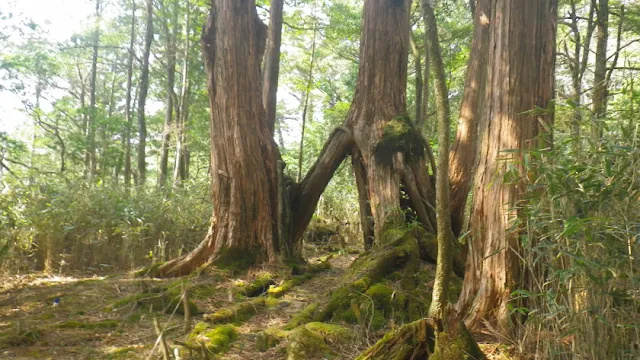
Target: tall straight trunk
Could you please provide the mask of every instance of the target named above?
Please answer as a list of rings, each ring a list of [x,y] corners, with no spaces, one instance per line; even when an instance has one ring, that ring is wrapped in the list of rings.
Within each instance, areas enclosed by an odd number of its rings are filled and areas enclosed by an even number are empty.
[[[174,186],[179,186],[188,178],[188,164],[187,133],[186,133],[189,114],[189,106],[190,84],[189,75],[190,25],[190,10],[189,5],[187,2],[186,16],[185,37],[185,41],[183,57],[182,78],[182,84],[179,103],[177,108],[176,121],[176,147],[173,178]]]
[[[206,237],[196,249],[187,255],[164,264],[158,271],[163,275],[176,275],[188,273],[204,262],[236,263],[272,262],[277,260],[278,246],[275,222],[277,203],[277,148],[269,131],[259,85],[261,81],[261,71],[260,67],[266,39],[266,27],[258,17],[254,0],[212,0],[210,14],[203,33],[202,45],[205,61],[211,110],[211,162],[212,192],[215,205],[210,228]]]
[[[494,328],[508,333],[512,324],[508,307],[512,291],[526,287],[520,267],[519,227],[514,225],[518,217],[517,207],[523,198],[526,187],[527,172],[523,164],[523,152],[515,151],[535,148],[542,128],[538,121],[553,122],[553,114],[533,115],[526,112],[537,107],[546,108],[553,98],[557,19],[557,0],[520,1],[516,0],[496,0],[489,20],[491,24],[486,95],[483,113],[479,161],[474,183],[474,198],[471,219],[471,233],[463,289],[458,301],[458,310],[467,314],[466,323],[473,328],[482,327],[481,320],[487,321]],[[520,179],[506,184],[501,181],[509,169],[517,169]]]
[[[278,81],[280,69],[281,41],[282,36],[283,14],[284,0],[272,0],[270,4],[270,21],[268,33],[267,44],[263,73],[262,93],[262,97],[266,113],[268,126],[271,134],[274,135],[275,124],[276,118]]]
[[[423,98],[421,101],[423,107],[422,114],[421,118],[416,120],[416,126],[420,131],[424,130],[425,124],[428,124],[429,110],[430,77],[430,57],[428,49],[428,38],[427,33],[426,24],[425,22],[424,29],[424,42],[425,46],[423,63],[424,61],[424,68],[422,72],[423,76],[422,85],[422,90]]]
[[[300,140],[298,162],[298,172],[296,180],[298,183],[301,178],[304,153],[304,140],[310,99],[313,81],[313,74],[316,58],[316,53],[317,23],[314,22],[313,38],[308,73],[307,83],[305,88],[303,109],[302,116],[301,136]]]
[[[166,19],[164,24],[165,30],[165,35],[167,39],[167,64],[166,69],[167,73],[166,94],[165,118],[163,136],[161,147],[161,156],[158,183],[158,187],[165,187],[168,172],[169,148],[173,121],[175,92],[174,88],[175,84],[176,56],[176,44],[178,20],[178,8],[177,4],[173,4],[171,19],[168,25]]]
[[[484,100],[486,85],[488,54],[489,48],[490,18],[492,11],[492,0],[478,0],[474,12],[474,30],[472,42],[471,56],[467,64],[467,70],[463,97],[460,108],[456,138],[449,160],[450,175],[449,180],[451,187],[451,221],[453,233],[456,237],[460,235],[464,227],[467,199],[471,186],[477,157],[478,143],[478,125],[483,112]]]
[[[596,27],[596,47],[593,94],[592,105],[592,118],[591,131],[593,140],[599,142],[603,135],[603,123],[606,110],[606,101],[608,84],[606,80],[607,70],[607,55],[608,31],[608,19],[609,15],[608,0],[598,0]]]
[[[147,134],[145,114],[145,108],[149,84],[149,61],[151,45],[153,40],[153,0],[147,0],[146,5],[146,17],[145,24],[146,28],[145,37],[144,49],[142,61],[143,61],[140,74],[138,105],[138,133],[139,137],[138,146],[138,186],[144,186],[146,179],[146,140]]]
[[[434,88],[438,121],[438,163],[436,185],[437,238],[438,247],[436,275],[433,288],[432,299],[428,316],[442,319],[447,299],[449,282],[452,270],[453,257],[452,252],[453,236],[451,228],[451,217],[449,204],[450,200],[449,189],[449,160],[450,110],[445,71],[441,53],[435,16],[430,0],[426,0],[421,3],[426,25],[428,42],[428,48],[433,68]]]
[[[132,114],[131,109],[132,105],[132,85],[133,71],[134,49],[135,36],[136,16],[136,2],[134,0],[132,4],[130,35],[130,39],[128,51],[127,68],[126,98],[125,103],[125,124],[123,140],[124,156],[124,184],[126,189],[130,188],[131,182],[131,140],[132,118]]]
[[[96,174],[97,165],[96,150],[95,135],[97,124],[96,91],[97,69],[97,62],[99,50],[100,26],[100,0],[96,0],[95,5],[95,25],[92,48],[92,56],[90,80],[90,98],[89,111],[88,134],[89,158],[89,176],[92,180]]]
[[[423,122],[423,115],[422,111],[424,110],[422,102],[423,102],[423,85],[422,64],[420,52],[416,43],[414,34],[412,30],[410,30],[410,42],[412,54],[414,60],[415,70],[415,79],[414,83],[415,89],[415,117],[414,121],[419,128]]]

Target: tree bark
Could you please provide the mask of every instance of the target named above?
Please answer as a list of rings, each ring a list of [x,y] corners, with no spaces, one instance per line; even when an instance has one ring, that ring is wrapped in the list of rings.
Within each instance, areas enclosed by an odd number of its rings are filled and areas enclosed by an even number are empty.
[[[265,45],[266,27],[258,17],[254,0],[212,0],[208,21],[203,32],[202,45],[205,60],[211,109],[211,170],[213,197],[215,205],[210,228],[204,241],[193,251],[185,256],[164,264],[157,271],[162,275],[180,275],[189,273],[206,261],[222,263],[240,263],[273,262],[277,260],[278,249],[276,220],[277,204],[277,161],[279,157],[276,146],[270,134],[260,92],[260,66]]]
[[[449,148],[450,126],[450,110],[444,65],[442,59],[435,15],[431,4],[428,0],[422,2],[422,7],[426,24],[428,43],[428,48],[433,68],[438,125],[438,163],[436,183],[437,240],[438,246],[437,264],[432,296],[432,300],[429,311],[429,316],[435,318],[442,318],[447,299],[447,294],[452,268],[452,257],[453,234],[451,228],[451,221],[449,185]]]
[[[146,19],[145,21],[146,27],[144,49],[140,76],[138,106],[138,128],[139,138],[137,159],[138,157],[138,185],[143,186],[146,180],[146,139],[147,135],[145,113],[145,108],[149,84],[149,61],[151,45],[153,40],[153,0],[147,0],[146,7]]]
[[[97,68],[97,62],[99,49],[100,27],[100,0],[96,0],[95,5],[95,25],[92,48],[92,55],[90,85],[90,98],[89,111],[88,134],[89,158],[89,178],[92,179],[96,176],[97,162],[96,153],[95,134],[97,123],[96,92]]]
[[[269,130],[272,136],[274,135],[276,117],[277,101],[277,92],[280,67],[281,43],[282,33],[284,0],[272,0],[270,6],[270,21],[267,42],[267,47],[263,72],[262,97],[266,113]]]
[[[522,114],[536,107],[546,108],[553,98],[555,46],[557,22],[557,0],[520,1],[510,0],[497,0],[490,18],[490,44],[485,107],[481,124],[483,128],[478,168],[475,176],[473,210],[471,216],[471,233],[463,289],[457,305],[458,311],[467,313],[466,323],[472,328],[480,327],[480,320],[488,321],[495,328],[507,333],[512,328],[508,305],[512,291],[527,285],[521,279],[518,228],[510,229],[518,216],[517,208],[525,190],[527,174],[522,162],[523,152],[514,151],[535,148],[537,144],[537,137],[541,130],[540,119],[551,124],[553,120],[552,114],[538,115]],[[508,184],[502,181],[507,171],[515,168],[519,179]]]
[[[168,174],[169,148],[173,121],[175,92],[174,88],[175,84],[176,52],[176,44],[178,20],[178,5],[173,3],[170,23],[164,22],[166,41],[167,41],[166,48],[167,64],[166,69],[167,73],[166,94],[166,102],[163,138],[161,146],[161,156],[158,183],[158,187],[165,187]]]
[[[313,79],[313,73],[316,57],[315,55],[316,45],[317,25],[314,21],[313,39],[308,72],[308,76],[305,90],[302,117],[302,123],[300,143],[299,149],[298,164],[298,172],[297,176],[296,181],[299,182],[301,178],[304,153],[304,139],[307,121],[310,97],[312,89]]]
[[[478,148],[478,124],[483,112],[484,98],[486,86],[487,66],[489,47],[489,33],[490,23],[489,18],[492,12],[492,2],[488,0],[478,0],[474,12],[474,29],[470,59],[467,64],[467,70],[463,97],[460,108],[456,138],[449,160],[449,180],[451,188],[451,221],[453,233],[457,237],[461,234],[464,227],[466,203],[471,186],[476,163]]]
[[[183,56],[184,56],[182,72],[182,84],[179,104],[177,108],[178,112],[176,116],[177,123],[176,126],[176,149],[174,171],[174,186],[179,186],[188,178],[188,170],[187,166],[188,162],[187,135],[187,124],[189,116],[189,108],[190,86],[189,72],[190,68],[189,64],[190,38],[190,10],[189,3],[187,3],[186,16],[185,39],[184,51]]]
[[[124,183],[126,189],[130,188],[131,182],[131,142],[132,116],[131,112],[132,92],[133,65],[136,19],[135,15],[136,9],[136,4],[135,0],[132,3],[131,17],[130,38],[129,46],[128,50],[127,69],[126,97],[125,104],[125,118],[126,122],[123,139],[124,144]]]
[[[606,80],[607,68],[607,55],[608,31],[608,16],[609,18],[608,0],[598,0],[598,5],[596,11],[597,15],[596,26],[597,31],[596,36],[596,49],[595,60],[594,81],[592,105],[592,122],[591,131],[593,140],[599,142],[603,135],[603,123],[606,110],[606,100],[608,84]]]

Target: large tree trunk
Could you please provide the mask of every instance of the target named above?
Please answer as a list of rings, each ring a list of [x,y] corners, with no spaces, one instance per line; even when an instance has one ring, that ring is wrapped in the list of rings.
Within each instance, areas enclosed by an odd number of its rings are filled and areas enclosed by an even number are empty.
[[[373,237],[379,242],[385,223],[401,221],[402,215],[400,208],[400,188],[403,181],[408,188],[427,189],[434,188],[432,183],[414,183],[418,180],[429,181],[424,163],[424,145],[421,140],[414,148],[410,148],[412,136],[417,133],[415,128],[406,122],[406,100],[407,58],[409,46],[409,0],[369,0],[365,3],[361,38],[359,75],[353,102],[346,123],[353,133],[359,160],[363,169],[357,182],[361,198],[366,192],[373,222]],[[412,207],[419,214],[423,213],[419,220],[428,225],[431,211],[423,201],[434,201],[415,194],[411,198]],[[403,134],[402,143],[409,147],[401,149],[382,146],[384,140],[391,141],[388,135],[396,130]],[[419,167],[411,166],[414,162],[422,163]]]
[[[143,186],[146,180],[146,137],[147,135],[145,113],[145,108],[149,84],[149,61],[151,45],[153,40],[153,0],[147,0],[146,9],[146,27],[143,60],[140,76],[139,94],[138,103],[138,130],[139,134],[138,151],[138,185]]]
[[[271,0],[270,9],[270,20],[263,74],[262,97],[266,113],[270,133],[273,137],[275,127],[277,103],[277,92],[280,67],[281,43],[282,33],[284,0]]]
[[[478,125],[483,109],[486,84],[487,66],[489,47],[489,31],[490,23],[489,18],[492,12],[492,0],[478,0],[474,12],[474,30],[472,44],[471,55],[467,65],[467,70],[463,97],[460,109],[456,139],[449,158],[451,195],[451,220],[453,233],[456,237],[460,235],[464,227],[467,198],[470,190],[477,158],[478,132]]]
[[[276,223],[277,203],[277,161],[279,157],[276,147],[268,128],[260,90],[260,66],[265,44],[266,27],[258,17],[254,0],[213,0],[208,21],[203,33],[202,45],[205,59],[211,110],[211,170],[213,197],[215,205],[209,232],[199,247],[186,256],[166,263],[159,270],[160,275],[179,275],[189,273],[204,262],[213,261],[219,264],[250,264],[258,262],[273,262],[277,260],[278,248]]]
[[[510,319],[508,305],[512,291],[526,285],[521,282],[518,230],[509,230],[518,216],[515,207],[523,197],[525,185],[522,180],[503,184],[503,177],[511,167],[515,167],[521,180],[528,176],[522,164],[523,153],[506,150],[523,150],[536,147],[541,127],[538,120],[552,122],[552,115],[521,114],[536,107],[547,108],[553,96],[557,0],[518,1],[512,0],[497,0],[491,13],[489,65],[485,108],[480,126],[482,135],[480,159],[474,184],[474,199],[471,220],[471,236],[463,289],[458,302],[458,311],[467,311],[466,323],[471,327],[478,327],[483,319],[505,332],[510,329]]]

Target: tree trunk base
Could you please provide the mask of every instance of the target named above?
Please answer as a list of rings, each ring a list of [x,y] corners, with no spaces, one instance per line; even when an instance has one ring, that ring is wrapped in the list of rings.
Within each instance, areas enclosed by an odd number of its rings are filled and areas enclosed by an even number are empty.
[[[421,360],[425,359],[436,360],[482,360],[486,358],[481,351],[462,321],[458,321],[455,316],[444,329],[441,321],[434,319],[421,319],[405,325],[394,331],[388,333],[374,345],[360,355],[356,360],[385,360],[389,359],[406,360]]]

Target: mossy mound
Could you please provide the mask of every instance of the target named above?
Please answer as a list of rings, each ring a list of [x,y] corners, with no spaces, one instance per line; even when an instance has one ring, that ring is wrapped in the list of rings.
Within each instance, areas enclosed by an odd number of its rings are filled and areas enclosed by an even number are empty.
[[[55,327],[62,329],[87,329],[91,330],[100,329],[112,329],[118,327],[119,322],[115,320],[100,320],[102,321],[92,322],[68,321],[57,324]]]
[[[329,345],[347,341],[352,338],[351,332],[347,329],[341,326],[317,322],[299,326],[289,332],[287,346],[287,360],[304,360],[312,358],[316,356],[322,356],[326,358],[335,354]]]
[[[385,326],[391,320],[402,323],[420,318],[429,306],[429,297],[418,292],[419,284],[425,284],[432,278],[431,274],[421,273],[420,252],[418,237],[426,237],[431,236],[418,227],[404,232],[388,231],[385,236],[387,236],[387,245],[364,253],[352,265],[343,278],[343,285],[332,294],[331,298],[321,311],[317,312],[315,316],[315,321],[344,321],[350,323],[358,323],[378,329]]]
[[[382,137],[375,146],[374,151],[375,160],[379,164],[391,167],[393,163],[393,158],[396,153],[403,153],[407,159],[416,159],[423,158],[425,153],[425,145],[422,137],[411,120],[406,114],[402,114],[391,119],[384,128]]]
[[[240,284],[237,289],[237,293],[243,296],[250,297],[255,297],[264,294],[271,286],[277,284],[272,274],[264,272],[266,273],[257,274],[259,275],[252,282],[248,283],[244,283]]]
[[[236,329],[231,325],[221,325],[212,328],[210,325],[204,322],[200,322],[195,325],[186,342],[181,345],[192,351],[200,351],[204,348],[209,354],[219,354],[228,351],[230,346],[238,337]]]
[[[278,345],[279,344],[288,337],[289,332],[287,331],[276,328],[268,328],[263,331],[259,332],[256,339],[256,349],[261,352],[263,352]]]

